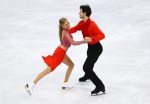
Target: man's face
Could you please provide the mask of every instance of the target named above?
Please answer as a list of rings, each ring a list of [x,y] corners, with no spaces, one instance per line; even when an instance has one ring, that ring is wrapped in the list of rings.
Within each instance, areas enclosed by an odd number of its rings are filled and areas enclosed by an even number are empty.
[[[86,15],[86,13],[83,13],[82,9],[80,9],[79,15],[81,19],[84,19]]]

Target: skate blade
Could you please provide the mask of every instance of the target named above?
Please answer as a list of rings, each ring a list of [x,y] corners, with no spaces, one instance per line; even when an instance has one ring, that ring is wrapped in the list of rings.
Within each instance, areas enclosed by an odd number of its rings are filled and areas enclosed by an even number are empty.
[[[68,90],[74,88],[72,87],[62,87],[63,90]]]
[[[26,90],[26,92],[30,95],[32,95],[30,91],[28,90],[27,86],[24,86]]]
[[[88,79],[84,81],[78,81],[81,82],[90,82],[90,79]]]
[[[104,92],[100,93],[91,94],[91,96],[97,96],[107,94]]]

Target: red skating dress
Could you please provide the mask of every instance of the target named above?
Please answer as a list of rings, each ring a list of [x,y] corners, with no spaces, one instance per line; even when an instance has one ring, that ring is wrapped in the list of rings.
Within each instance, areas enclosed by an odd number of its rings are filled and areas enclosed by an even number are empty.
[[[53,55],[49,55],[46,57],[42,56],[43,59],[46,64],[51,67],[52,71],[51,69],[52,72],[63,60],[65,55],[66,55],[66,51],[60,47],[58,46],[54,52]],[[69,33],[67,29],[64,29],[62,34],[61,45],[65,46],[63,47],[68,47],[68,48],[72,45],[70,44],[75,45],[79,45],[85,42],[83,41],[74,41],[73,38]]]

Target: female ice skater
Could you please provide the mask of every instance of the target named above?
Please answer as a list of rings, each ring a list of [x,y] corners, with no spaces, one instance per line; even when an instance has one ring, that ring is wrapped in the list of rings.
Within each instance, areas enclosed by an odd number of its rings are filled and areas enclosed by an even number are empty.
[[[60,44],[56,49],[52,56],[50,55],[49,55],[46,57],[42,56],[42,57],[44,61],[47,65],[47,68],[40,73],[34,80],[33,82],[29,83],[28,82],[25,86],[25,88],[29,95],[32,95],[33,93],[33,89],[39,80],[43,78],[46,75],[53,71],[54,71],[55,68],[62,62],[67,65],[68,65],[68,71],[67,69],[66,74],[64,82],[62,88],[64,89],[69,88],[68,84],[67,83],[69,79],[71,73],[74,66],[73,62],[72,61],[66,53],[68,49],[71,45],[71,44],[74,45],[79,45],[87,42],[85,40],[79,41],[74,41],[72,36],[69,34],[68,30],[70,27],[70,25],[67,19],[63,17],[59,20],[59,35],[61,43]]]

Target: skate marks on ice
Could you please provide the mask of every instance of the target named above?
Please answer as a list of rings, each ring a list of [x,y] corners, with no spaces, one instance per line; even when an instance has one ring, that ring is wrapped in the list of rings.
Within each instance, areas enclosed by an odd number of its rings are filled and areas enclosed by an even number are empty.
[[[80,83],[74,84],[72,89],[68,90],[63,90],[60,85],[56,86],[57,85],[50,86],[50,85],[41,87],[43,86],[38,87],[35,89],[35,93],[31,96],[27,95],[24,88],[21,90],[22,94],[18,92],[16,96],[20,96],[20,101],[16,101],[18,102],[23,101],[24,103],[22,104],[29,103],[38,103],[36,104],[42,103],[49,104],[49,103],[54,104],[91,104],[101,104],[99,103],[106,104],[138,104],[138,99],[137,101],[136,97],[126,90],[118,86],[106,86],[106,94],[105,94],[101,96],[91,96],[90,94],[94,87],[92,84],[93,83],[87,82],[89,83]],[[16,99],[18,99],[17,97]]]
[[[70,90],[69,93],[71,90],[70,96],[74,96],[74,97],[78,96],[80,98],[80,97],[83,98],[84,95],[84,99],[85,98],[89,100],[86,102],[87,101],[83,101],[84,103],[92,103],[97,104],[101,102],[101,103],[106,104],[110,103],[111,101],[111,104],[137,104],[138,102],[138,101],[135,95],[134,95],[128,91],[128,88],[127,90],[122,88],[118,86],[106,86],[106,94],[100,95],[102,94],[100,94],[96,96],[91,96],[90,93],[93,89],[94,87],[90,82],[80,83],[81,82],[77,83],[74,85],[74,89]],[[82,100],[82,99],[78,99],[78,100]],[[67,91],[66,93],[68,93]]]
[[[103,96],[103,100],[104,100],[106,104],[109,103],[110,103],[110,99],[111,100],[111,104],[120,104],[118,103],[123,104],[138,104],[138,99],[137,101],[136,96],[133,95],[133,94],[128,91],[128,89],[124,89],[118,86],[106,86],[106,93],[104,98]]]
[[[92,102],[98,104],[96,103],[103,102],[105,104],[107,104],[111,102],[111,104],[120,104],[118,103],[125,104],[137,104],[138,100],[137,100],[136,96],[129,91],[131,89],[125,89],[119,86],[106,86],[106,91],[105,93],[107,94],[102,94],[102,95],[100,94],[96,96],[91,96],[91,91],[96,87],[94,86],[93,85],[91,81],[88,81],[83,83],[79,82],[74,83],[74,88],[70,90],[66,91],[64,91],[63,90],[62,95],[64,98],[68,96],[68,97],[71,96],[69,97],[73,96],[71,97],[76,98],[78,97],[78,100],[82,100],[82,99],[84,95],[84,99],[88,99],[88,102],[84,101],[82,102],[87,103],[91,102],[92,104]]]

